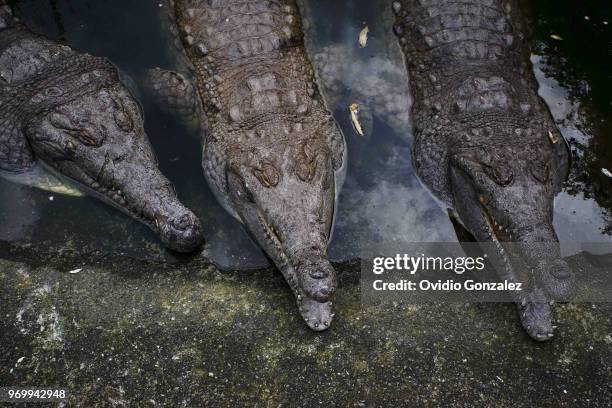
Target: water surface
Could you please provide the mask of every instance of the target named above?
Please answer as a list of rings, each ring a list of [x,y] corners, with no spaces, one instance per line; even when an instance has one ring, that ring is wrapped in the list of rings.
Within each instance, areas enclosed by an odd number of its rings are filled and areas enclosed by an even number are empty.
[[[330,255],[333,260],[355,259],[362,249],[385,242],[404,241],[457,241],[456,235],[445,211],[416,177],[410,159],[411,139],[407,75],[391,29],[392,19],[388,1],[345,0],[341,1],[302,1],[309,50],[328,104],[346,137],[348,148],[347,176],[340,194]],[[570,143],[574,157],[573,173],[558,198],[555,213],[555,224],[565,256],[579,251],[581,242],[612,242],[612,178],[605,175],[602,169],[612,170],[612,83],[611,79],[612,41],[609,6],[603,1],[584,4],[568,1],[535,1],[531,10],[534,26],[534,62],[541,93],[548,104],[563,134]],[[146,227],[92,198],[72,198],[13,184],[0,179],[0,239],[58,250],[70,248],[82,251],[98,251],[174,261],[176,255],[167,252]],[[137,84],[145,69],[158,66],[173,69],[175,63],[166,41],[166,31],[159,21],[160,5],[155,1],[118,1],[21,0],[16,2],[19,16],[35,31],[64,42],[80,50],[108,57]],[[203,220],[208,243],[199,257],[208,257],[224,268],[248,268],[266,266],[269,262],[239,224],[223,211],[208,188],[202,175],[200,142],[177,118],[164,113],[157,101],[150,100],[145,92],[136,91],[145,110],[145,128],[158,155],[161,169],[176,186],[179,198]],[[350,122],[346,107],[353,102],[360,103],[366,136],[357,136]],[[367,25],[370,31],[368,46],[361,49],[357,43],[358,33]],[[551,33],[563,37],[562,41],[551,39]]]

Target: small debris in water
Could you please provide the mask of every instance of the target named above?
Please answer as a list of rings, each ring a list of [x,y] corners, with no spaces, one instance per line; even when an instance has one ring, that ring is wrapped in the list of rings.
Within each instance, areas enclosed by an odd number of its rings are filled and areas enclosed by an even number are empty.
[[[359,114],[359,106],[357,103],[353,103],[349,105],[349,110],[352,124],[355,130],[360,136],[364,136],[363,128],[362,127],[359,121],[358,112]]]
[[[21,363],[26,357],[24,356],[22,357],[21,357],[17,360],[17,364]]]
[[[587,21],[591,20],[590,19],[590,17],[588,16],[584,16],[584,19]]]
[[[554,132],[549,131],[548,133],[548,137],[551,143],[554,144],[558,143],[559,139],[559,136],[555,134],[552,133]]]
[[[603,21],[604,26],[605,25],[608,25],[608,21]]]
[[[605,168],[602,168],[601,170],[604,175],[610,178],[612,178],[612,172],[609,172],[611,171]]]
[[[82,271],[82,268],[77,268],[79,269],[76,269],[69,271],[69,274],[76,274]]]
[[[369,27],[366,25],[361,31],[359,34],[359,39],[358,41],[361,48],[365,48],[367,44],[368,39]]]
[[[551,38],[558,41],[562,41],[563,39],[562,37],[556,34],[552,34],[551,36],[550,34],[550,38]]]
[[[49,196],[49,201],[53,201],[54,200],[54,196]]]

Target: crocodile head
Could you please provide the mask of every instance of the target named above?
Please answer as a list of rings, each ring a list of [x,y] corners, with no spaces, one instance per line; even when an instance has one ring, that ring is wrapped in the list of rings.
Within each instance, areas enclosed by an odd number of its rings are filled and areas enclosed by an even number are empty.
[[[574,275],[567,263],[561,257],[558,240],[552,224],[554,196],[553,170],[551,156],[546,149],[536,146],[532,146],[522,151],[530,151],[528,158],[519,152],[509,153],[504,157],[492,157],[490,152],[481,151],[455,155],[450,160],[450,174],[453,197],[457,212],[463,224],[479,242],[493,242],[505,260],[502,273],[506,276],[518,276],[520,281],[531,284],[533,275],[537,287],[542,287],[551,299],[566,300],[572,295],[574,288]]]
[[[299,146],[288,146],[281,142],[273,146],[256,146],[248,151],[234,151],[230,157],[248,158],[248,164],[243,160],[231,161],[226,170],[227,185],[232,206],[250,233],[282,272],[295,294],[303,317],[308,325],[315,330],[323,330],[329,327],[332,317],[330,305],[337,285],[335,272],[327,258],[326,251],[334,209],[335,191],[335,175],[330,151],[325,147],[314,148],[312,143],[305,142]]]
[[[170,249],[187,253],[197,248],[203,241],[201,224],[194,214],[179,202],[172,184],[159,171],[156,158],[143,127],[143,116],[140,108],[129,91],[121,83],[115,83],[39,114],[26,125],[25,130],[29,141],[38,158],[53,170],[66,177],[94,196],[120,209],[153,229]]]

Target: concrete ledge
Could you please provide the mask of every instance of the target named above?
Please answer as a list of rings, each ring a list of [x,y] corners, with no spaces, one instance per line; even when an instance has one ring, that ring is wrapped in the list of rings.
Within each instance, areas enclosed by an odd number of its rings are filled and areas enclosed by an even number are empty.
[[[72,392],[67,406],[270,406],[498,406],[607,406],[612,399],[612,306],[608,304],[557,305],[555,311],[557,336],[548,344],[533,343],[521,330],[513,304],[426,305],[362,306],[359,299],[358,263],[338,265],[341,284],[336,303],[337,318],[330,331],[319,334],[309,331],[299,318],[293,299],[280,274],[272,270],[245,272],[222,272],[205,263],[189,262],[171,265],[103,255],[45,254],[33,250],[0,244],[0,386],[64,386]]]

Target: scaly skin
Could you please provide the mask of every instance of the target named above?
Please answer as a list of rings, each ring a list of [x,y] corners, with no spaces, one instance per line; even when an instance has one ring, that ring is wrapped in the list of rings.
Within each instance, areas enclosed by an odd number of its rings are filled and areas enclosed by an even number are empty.
[[[105,59],[76,52],[72,49],[36,35],[14,22],[10,9],[4,5],[0,11],[0,170],[16,174],[33,169],[37,161],[76,184],[86,192],[116,207],[152,228],[169,248],[183,252],[192,251],[202,243],[201,225],[195,215],[179,202],[173,187],[157,168],[157,160],[143,128],[143,118],[140,108],[126,87],[120,82],[117,69]]]
[[[414,104],[412,108],[415,133],[413,160],[418,174],[439,198],[456,211],[461,222],[478,241],[496,243],[503,260],[497,270],[505,278],[529,283],[529,292],[516,296],[523,326],[535,340],[548,340],[552,335],[548,299],[566,299],[572,292],[573,274],[560,256],[557,236],[552,225],[554,196],[561,186],[567,173],[568,157],[564,142],[544,102],[538,95],[525,37],[526,24],[515,0],[465,0],[458,2],[435,0],[404,0],[391,3],[397,17],[394,30],[399,38],[409,72]],[[511,251],[499,243],[515,242]]]
[[[337,284],[335,273],[326,256],[335,198],[335,171],[341,167],[344,148],[343,138],[317,90],[313,71],[304,47],[298,11],[294,1],[179,0],[174,2],[177,23],[187,54],[195,72],[208,130],[203,145],[203,169],[208,182],[226,208],[239,218],[283,274],[295,294],[301,314],[311,329],[320,330],[328,328],[332,320],[331,301]]]

